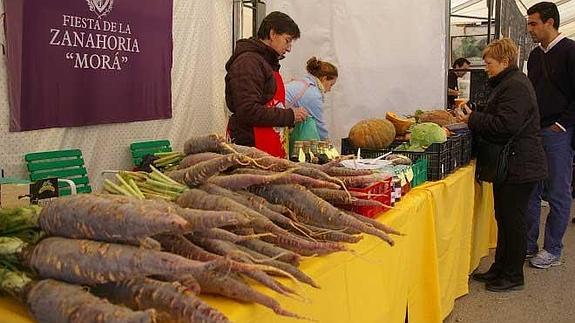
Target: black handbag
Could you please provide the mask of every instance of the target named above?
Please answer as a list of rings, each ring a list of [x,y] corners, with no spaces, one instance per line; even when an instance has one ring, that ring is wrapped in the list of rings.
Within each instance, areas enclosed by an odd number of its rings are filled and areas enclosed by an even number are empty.
[[[525,128],[532,122],[534,115],[532,115],[529,119],[520,129],[517,133],[504,144],[491,142],[477,135],[476,147],[477,159],[476,172],[475,176],[477,180],[498,184],[502,183],[507,179],[508,171],[509,156],[512,154],[512,145],[517,136],[522,133]]]

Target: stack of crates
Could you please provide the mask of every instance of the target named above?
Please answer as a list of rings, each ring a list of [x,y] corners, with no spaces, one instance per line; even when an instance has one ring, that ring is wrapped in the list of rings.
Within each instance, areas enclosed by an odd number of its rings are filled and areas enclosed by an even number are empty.
[[[412,162],[416,162],[421,159],[425,159],[427,162],[427,179],[433,181],[442,179],[450,173],[449,158],[449,151],[450,143],[447,141],[443,143],[435,143],[430,146],[423,152],[402,151],[394,150],[395,153],[401,154],[406,156],[412,160]],[[391,151],[403,143],[404,142],[394,141],[390,146],[384,149],[379,149],[375,150],[362,148],[360,154],[362,158],[375,158]],[[349,138],[342,138],[341,149],[343,155],[353,155],[357,153],[357,149],[353,144]]]
[[[373,218],[382,213],[388,210],[391,205],[391,196],[393,188],[393,177],[390,176],[383,180],[364,188],[348,188],[348,190],[358,192],[365,193],[365,197],[361,199],[375,200],[381,203],[383,205],[369,206],[339,206],[341,207],[370,218]]]

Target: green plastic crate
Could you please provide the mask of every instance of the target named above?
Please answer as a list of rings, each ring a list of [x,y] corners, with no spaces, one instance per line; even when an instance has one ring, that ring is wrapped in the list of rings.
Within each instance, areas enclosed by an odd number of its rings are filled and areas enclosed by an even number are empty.
[[[80,149],[65,149],[67,150],[49,151],[28,153],[24,157],[31,181],[36,181],[51,178],[70,179],[76,184],[77,193],[90,193],[92,190],[86,169],[84,165],[84,160]],[[71,189],[69,185],[63,182],[58,182],[60,196],[71,195]]]
[[[425,158],[420,158],[412,165],[413,177],[414,175],[411,185],[413,186],[411,187],[416,187],[422,184],[427,181],[427,159]]]

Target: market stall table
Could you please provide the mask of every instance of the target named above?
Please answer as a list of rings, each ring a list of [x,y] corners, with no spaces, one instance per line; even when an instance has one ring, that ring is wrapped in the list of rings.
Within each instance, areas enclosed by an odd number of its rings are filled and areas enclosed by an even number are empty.
[[[452,310],[455,299],[468,293],[468,274],[474,269],[493,243],[493,210],[491,187],[478,185],[474,179],[474,166],[467,166],[441,181],[428,183],[409,192],[395,207],[377,219],[405,233],[405,236],[395,237],[396,245],[392,247],[377,238],[365,235],[360,243],[350,246],[350,251],[309,259],[302,262],[301,268],[320,285],[321,290],[302,285],[295,287],[303,299],[285,298],[267,290],[258,289],[269,295],[274,295],[284,308],[320,322],[405,322],[406,310],[410,322],[441,322]],[[252,304],[243,304],[217,297],[205,297],[208,303],[219,309],[234,322],[294,322],[294,319],[281,317],[263,306]],[[23,306],[8,298],[2,298],[0,302],[0,316],[2,322],[11,323],[32,322]],[[294,286],[292,282],[283,280],[289,286]]]

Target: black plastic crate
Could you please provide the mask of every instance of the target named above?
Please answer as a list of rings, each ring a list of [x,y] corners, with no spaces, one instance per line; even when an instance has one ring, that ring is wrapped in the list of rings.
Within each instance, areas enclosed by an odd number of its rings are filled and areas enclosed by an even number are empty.
[[[461,155],[461,157],[460,162],[462,166],[469,164],[472,158],[473,137],[471,132],[469,131],[468,131],[461,134],[462,138]]]
[[[451,173],[458,169],[462,165],[461,160],[462,144],[462,140],[463,136],[459,134],[455,134],[448,138],[449,147],[448,173]]]
[[[447,157],[447,161],[445,165],[445,172],[448,174],[452,173],[454,169],[454,165],[455,166],[452,159],[452,151],[453,141],[452,139],[450,140],[451,137],[448,137],[446,142],[447,146],[447,151],[446,153]]]
[[[384,149],[373,149],[361,148],[360,155],[363,158],[376,158],[392,150],[405,142],[399,141],[394,141],[390,146]],[[356,155],[358,147],[355,147],[349,138],[342,138],[341,143],[341,155]]]
[[[423,152],[401,151],[393,149],[404,143],[400,141],[394,141],[388,148],[378,150],[361,148],[360,154],[362,158],[375,158],[393,150],[393,151],[406,156],[415,162],[421,158],[427,159],[428,167],[428,180],[433,181],[442,179],[449,174],[448,170],[449,158],[449,141],[439,144],[437,143],[433,144]],[[357,147],[355,147],[349,138],[342,138],[341,145],[341,151],[342,155],[353,155],[357,154]]]
[[[428,180],[433,181],[439,180],[445,178],[449,173],[449,149],[450,143],[447,141],[441,144],[437,143],[432,144],[424,153],[424,158],[428,159]]]

